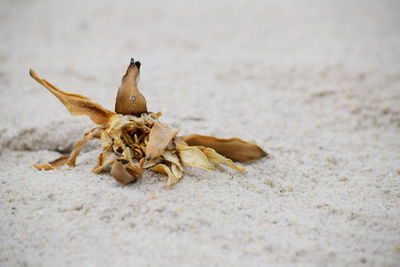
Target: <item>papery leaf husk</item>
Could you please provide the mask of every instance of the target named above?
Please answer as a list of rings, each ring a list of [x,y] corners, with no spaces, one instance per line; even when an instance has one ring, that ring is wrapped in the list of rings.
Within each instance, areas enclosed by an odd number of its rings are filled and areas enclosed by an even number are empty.
[[[71,167],[75,166],[76,162],[76,159],[84,145],[90,140],[95,138],[98,137],[99,133],[97,131],[101,128],[94,128],[84,134],[84,137],[75,144],[73,150],[70,155],[67,165],[71,166]]]
[[[187,146],[179,144],[176,144],[176,149],[184,166],[187,166],[201,168],[207,170],[212,170],[214,169],[214,165],[210,163],[207,157],[199,148],[192,146]]]
[[[112,151],[113,140],[112,139],[106,131],[104,131],[101,133],[101,137],[100,139],[103,151]]]
[[[108,160],[106,159],[110,156],[111,152],[107,151],[106,152],[102,152],[98,157],[98,160],[96,165],[95,168],[93,168],[92,172],[96,174],[98,174],[105,171],[110,171],[111,165],[113,164],[114,160]]]
[[[237,166],[239,165],[234,164],[232,160],[223,156],[215,151],[214,149],[210,148],[202,147],[198,147],[206,156],[211,162],[212,163],[216,165],[222,164],[226,164],[227,165],[233,169],[238,171],[243,172],[245,171],[245,167]]]
[[[144,158],[142,158],[143,162],[143,168],[146,169],[150,168],[156,165],[161,162],[161,159],[159,158],[155,158],[151,160],[147,160]]]
[[[175,152],[167,151],[165,151],[163,155],[164,160],[174,164],[182,171],[183,171],[183,166],[182,166],[180,161],[178,157]]]
[[[172,163],[171,166],[171,170],[174,176],[171,178],[169,177],[168,181],[167,179],[166,187],[170,187],[177,183],[182,177],[183,175],[183,167],[182,169],[177,165]]]
[[[150,170],[168,175],[168,179],[166,185],[166,187],[170,187],[178,182],[181,177],[183,176],[183,172],[179,170],[180,169],[173,164],[172,165],[172,171],[167,165],[163,164],[158,164],[154,166],[153,166]]]
[[[151,130],[149,135],[149,139],[147,145],[145,149],[145,153],[148,158],[151,159],[161,156],[163,154],[171,140],[175,137],[179,130],[176,130],[171,128],[167,125],[158,121],[156,121],[153,126]]]
[[[189,134],[191,135],[181,136],[181,138],[190,146],[201,146],[208,147],[213,149],[220,154],[235,161],[244,163],[260,159],[261,158],[267,156],[267,153],[259,146],[253,143],[245,141],[241,139],[237,138],[223,139],[210,136],[204,136],[196,134]]]
[[[123,164],[117,161],[114,161],[113,165],[112,165],[110,173],[112,177],[122,185],[126,185],[130,183],[135,181],[142,175],[143,171],[142,169],[132,168],[134,167],[128,168],[127,164],[123,165]]]
[[[57,158],[57,159],[45,164],[35,164],[33,165],[36,169],[41,170],[56,170],[67,163],[69,159],[69,155],[67,155]]]

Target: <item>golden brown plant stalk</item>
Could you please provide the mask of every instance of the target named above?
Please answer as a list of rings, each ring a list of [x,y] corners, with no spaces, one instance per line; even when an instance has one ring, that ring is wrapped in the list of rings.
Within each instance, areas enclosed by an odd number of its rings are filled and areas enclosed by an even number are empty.
[[[195,134],[177,137],[178,131],[159,121],[160,113],[152,113],[147,111],[146,100],[137,87],[137,82],[141,63],[132,59],[124,76],[116,98],[115,112],[110,111],[86,97],[62,91],[44,79],[40,78],[34,71],[30,69],[30,75],[59,99],[72,115],[87,115],[98,126],[85,133],[82,139],[76,143],[71,154],[60,158],[46,164],[37,164],[33,166],[39,170],[53,170],[58,169],[64,165],[75,166],[76,159],[84,145],[91,139],[99,139],[103,150],[97,159],[97,163],[92,172],[94,173],[109,172],[114,179],[124,185],[135,181],[142,176],[145,169],[168,175],[166,186],[170,187],[179,181],[183,175],[185,166],[195,167],[210,170],[221,164],[225,164],[235,170],[242,172],[246,169],[237,165],[232,161],[247,162],[259,159],[267,155],[258,145],[244,141],[238,138],[224,139],[208,136],[203,136]]]

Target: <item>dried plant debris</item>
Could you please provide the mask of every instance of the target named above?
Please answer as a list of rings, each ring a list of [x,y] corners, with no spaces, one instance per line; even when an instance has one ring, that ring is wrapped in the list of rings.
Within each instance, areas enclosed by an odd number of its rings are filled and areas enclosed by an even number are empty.
[[[39,170],[54,170],[59,169],[64,165],[75,166],[76,159],[84,145],[90,140],[99,138],[102,148],[102,153],[98,156],[97,163],[92,172],[96,173],[109,172],[113,178],[121,184],[125,185],[135,181],[142,176],[145,169],[168,175],[166,186],[170,187],[176,183],[182,178],[185,166],[195,167],[210,170],[221,164],[225,164],[235,170],[242,172],[246,169],[237,165],[232,161],[236,161],[244,163],[257,160],[267,155],[258,145],[237,138],[221,139],[215,137],[193,134],[179,137],[177,135],[179,131],[159,121],[160,113],[148,112],[145,98],[140,92],[137,85],[141,63],[132,59],[126,73],[122,79],[122,83],[118,91],[116,99],[115,112],[110,111],[86,97],[62,91],[49,82],[39,77],[34,70],[30,70],[30,75],[59,99],[72,115],[86,115],[99,126],[84,134],[83,138],[76,143],[71,154],[60,158],[46,164],[37,164],[33,166]]]

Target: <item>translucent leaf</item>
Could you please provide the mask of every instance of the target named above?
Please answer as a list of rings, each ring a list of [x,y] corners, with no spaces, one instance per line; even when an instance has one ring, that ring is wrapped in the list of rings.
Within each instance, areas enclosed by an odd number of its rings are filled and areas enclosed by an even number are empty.
[[[156,165],[162,161],[158,158],[152,159],[153,160],[148,160],[144,158],[142,159],[144,159],[143,164],[143,168],[146,169],[150,168]]]
[[[176,148],[182,161],[184,166],[187,166],[200,168],[208,170],[213,170],[214,166],[210,163],[207,157],[201,150],[196,147],[186,146],[177,143]]]
[[[107,128],[107,132],[112,134],[112,133],[120,131],[122,128],[127,126],[131,124],[133,124],[133,122],[128,119],[124,118],[124,116],[118,114],[111,117],[110,116],[109,123],[108,121],[109,127]]]
[[[168,179],[166,185],[168,187],[170,187],[178,182],[181,177],[182,177],[183,173],[183,172],[179,170],[179,169],[176,165],[172,164],[172,170],[167,166],[164,164],[158,164],[154,166],[150,169],[153,171],[161,173],[166,174],[168,175]]]
[[[182,177],[183,175],[183,169],[180,169],[177,165],[173,164],[172,163],[171,170],[173,174],[173,177],[169,178],[166,185],[168,187],[170,187],[177,183]]]
[[[158,121],[156,122],[155,122],[150,132],[149,136],[149,140],[147,145],[145,149],[145,153],[148,158],[151,159],[155,158],[162,155],[166,149],[171,140],[175,137],[179,130],[176,130],[171,128],[167,125]]]
[[[245,171],[245,168],[243,167],[237,166],[239,165],[234,164],[232,160],[225,157],[217,153],[214,149],[202,147],[203,148],[200,148],[207,157],[213,164],[217,165],[221,164],[225,164],[234,169],[241,172]]]
[[[182,166],[178,157],[175,152],[167,151],[166,150],[162,156],[164,157],[165,161],[167,161],[174,164],[182,171],[183,171],[183,166]]]

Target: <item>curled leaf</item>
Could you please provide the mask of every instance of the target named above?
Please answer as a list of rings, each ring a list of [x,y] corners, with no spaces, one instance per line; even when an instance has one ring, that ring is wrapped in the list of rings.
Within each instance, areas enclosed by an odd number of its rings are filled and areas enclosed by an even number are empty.
[[[169,126],[158,121],[156,121],[153,126],[153,127],[150,132],[149,136],[149,140],[147,145],[145,151],[146,156],[150,159],[152,159],[162,155],[166,149],[171,140],[175,137],[179,130],[176,130],[169,127]]]
[[[110,118],[108,122],[109,126],[107,129],[107,132],[112,134],[112,133],[120,131],[123,128],[133,123],[129,120],[124,118],[124,116],[117,114],[111,117]],[[119,135],[121,134],[119,133],[118,133]]]
[[[112,151],[113,140],[112,139],[106,131],[104,131],[101,133],[101,137],[100,139],[103,151]]]
[[[183,175],[183,167],[182,169],[178,166],[176,164],[172,164],[171,169],[172,172],[174,176],[171,178],[169,177],[168,181],[167,179],[166,187],[170,187],[177,183],[182,177]]]
[[[166,187],[170,187],[178,182],[181,177],[182,177],[183,173],[183,172],[179,170],[180,169],[173,164],[172,165],[172,170],[169,168],[164,164],[158,164],[154,166],[150,169],[153,171],[161,173],[166,174],[168,175],[168,179],[166,185]]]
[[[208,170],[213,170],[214,166],[210,163],[207,157],[201,150],[196,147],[192,146],[187,146],[179,144],[178,145],[177,143],[176,148],[182,161],[184,166],[187,166],[200,168]]]
[[[177,136],[174,138],[174,141],[175,145],[188,146],[188,145],[181,137]]]
[[[68,154],[67,156],[63,156],[57,159],[45,164],[35,164],[33,165],[36,169],[41,170],[54,170],[59,169],[59,167],[66,164],[69,158]]]
[[[67,163],[67,165],[72,166],[70,167],[75,166],[76,162],[76,159],[84,145],[90,140],[95,138],[98,137],[98,132],[99,128],[94,128],[84,134],[84,137],[75,144],[72,152]]]
[[[143,95],[139,91],[137,85],[138,75],[139,77],[141,63],[138,61],[135,62],[132,58],[129,66],[126,73],[122,79],[122,83],[118,91],[116,99],[115,112],[120,114],[129,115],[134,115],[138,116],[143,113],[147,113],[146,101]]]
[[[104,108],[100,105],[94,102],[90,99],[86,97],[80,95],[68,93],[59,89],[46,80],[39,77],[35,71],[31,69],[30,72],[31,77],[33,78],[47,89],[60,100],[72,115],[80,116],[85,115],[89,116],[94,123],[101,125],[107,123],[108,119],[115,113],[108,110]]]
[[[142,175],[143,171],[140,167],[132,166],[128,166],[128,164],[124,165],[118,161],[114,161],[110,173],[112,177],[120,183],[124,185],[126,185],[130,183],[135,181]]]
[[[162,155],[165,161],[175,164],[179,169],[183,171],[183,166],[182,166],[180,161],[175,151],[165,151],[163,155]]]
[[[190,146],[202,146],[212,148],[217,152],[235,161],[241,162],[243,163],[252,161],[257,160],[263,157],[267,156],[267,154],[262,148],[257,145],[253,143],[242,140],[238,138],[222,139],[210,136],[204,136],[196,134],[193,134],[180,137]]]
[[[98,157],[98,159],[97,163],[95,167],[92,171],[93,173],[98,174],[104,171],[109,171],[112,163],[115,161],[113,160],[107,160],[111,152],[107,151],[106,152],[102,152]]]
[[[143,167],[144,169],[148,169],[156,165],[162,161],[158,158],[153,159],[149,161],[144,158],[142,159],[144,159],[143,163]]]
[[[206,156],[211,162],[212,163],[216,165],[223,164],[225,164],[234,169],[241,172],[245,171],[245,168],[243,167],[237,166],[239,165],[234,164],[232,160],[225,157],[217,153],[214,149],[210,148],[204,148],[206,147],[201,148],[199,147]]]

